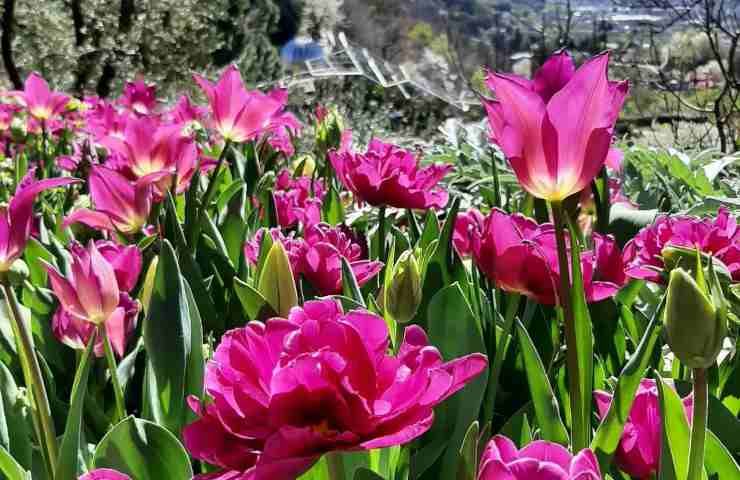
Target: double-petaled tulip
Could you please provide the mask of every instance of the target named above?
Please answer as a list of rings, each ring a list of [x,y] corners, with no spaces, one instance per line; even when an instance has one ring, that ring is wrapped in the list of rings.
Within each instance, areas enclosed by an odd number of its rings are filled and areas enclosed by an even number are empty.
[[[307,176],[293,178],[288,170],[281,170],[276,179],[273,195],[279,225],[284,228],[289,228],[299,223],[308,226],[321,222],[321,211],[322,201],[326,193],[323,181],[319,180],[313,180]]]
[[[63,111],[69,101],[69,97],[59,92],[51,91],[46,81],[40,76],[34,72],[26,78],[23,91],[12,91],[8,95],[18,100],[27,110],[30,115],[35,119],[41,122],[49,120]]]
[[[316,290],[319,295],[331,295],[342,292],[342,257],[347,260],[360,287],[374,277],[382,268],[382,262],[366,260],[362,247],[352,239],[351,234],[339,227],[331,227],[323,222],[306,228],[303,238],[286,237],[277,229],[272,229],[270,233],[274,241],[282,242],[290,260],[292,271],[296,279],[302,278]],[[263,229],[258,231],[254,238],[245,245],[245,255],[254,265],[258,261],[262,235],[267,231]]]
[[[552,224],[538,224],[533,220],[518,214],[508,214],[495,208],[485,219],[479,214],[471,214],[464,217],[457,231],[456,247],[460,250],[470,249],[475,262],[491,281],[506,291],[517,292],[530,297],[542,304],[553,305],[557,303],[560,278],[555,231]],[[586,298],[590,302],[596,302],[612,296],[624,285],[626,278],[624,273],[621,253],[612,236],[593,234],[594,249],[581,251],[581,267]]]
[[[561,445],[546,441],[535,441],[527,445],[520,450],[510,439],[501,435],[496,435],[485,448],[481,461],[477,480],[601,480],[602,478],[597,459],[590,449],[585,449],[574,456]]]
[[[129,476],[112,469],[103,468],[93,470],[81,476],[78,480],[132,480]]]
[[[455,167],[451,165],[436,164],[421,168],[416,154],[373,138],[368,146],[367,153],[356,153],[345,149],[330,152],[330,160],[342,184],[355,195],[357,199],[375,206],[386,206],[415,209],[442,208],[448,203],[448,192],[436,185]]]
[[[143,79],[138,79],[133,82],[126,82],[124,87],[122,96],[118,100],[119,104],[131,111],[141,115],[147,115],[153,113],[157,105],[156,92],[156,85],[148,85]]]
[[[84,349],[96,327],[103,325],[114,351],[121,357],[124,352],[127,339],[135,327],[139,308],[138,303],[129,297],[128,293],[135,285],[141,269],[141,255],[136,246],[125,247],[108,242],[91,242],[85,247],[74,244],[71,248],[72,260],[66,277],[52,266],[47,266],[51,286],[61,305],[53,318],[53,330],[58,339],[73,348]],[[101,357],[103,353],[103,339],[98,337],[94,352]]]
[[[650,225],[642,229],[624,248],[624,262],[626,266],[626,273],[629,277],[648,280],[658,283],[665,283],[667,279],[666,270],[670,265],[666,265],[664,254],[670,253],[670,247],[682,247],[692,250],[696,250],[709,255],[723,263],[734,281],[740,281],[740,231],[735,217],[725,208],[721,206],[715,218],[701,218],[683,215],[661,215]],[[692,267],[695,262],[691,257],[686,267]]]
[[[568,53],[562,52],[551,56],[536,73],[532,81],[515,75],[490,74],[486,82],[496,97],[496,101],[485,103],[493,139],[501,148],[508,159],[522,187],[536,197],[551,201],[561,201],[587,187],[598,173],[606,161],[612,141],[614,126],[628,90],[627,82],[610,82],[607,78],[608,54],[602,54],[588,61],[576,71]]]
[[[76,210],[66,217],[64,221],[65,226],[79,222],[92,228],[107,231],[116,231],[129,235],[139,232],[145,225],[149,216],[153,198],[151,178],[144,178],[132,183],[116,171],[105,167],[96,165],[91,168],[89,179],[90,193],[95,210],[84,208]]]
[[[437,349],[430,345],[424,331],[418,326],[408,326],[397,356],[389,356],[389,331],[382,317],[358,310],[345,313],[336,300],[309,301],[292,310],[288,318],[274,318],[265,323],[253,322],[224,336],[207,369],[205,384],[210,400],[203,405],[191,399],[191,405],[201,418],[185,428],[183,434],[186,447],[194,457],[222,468],[219,472],[195,477],[201,479],[293,480],[308,469],[325,453],[340,450],[368,450],[403,444],[414,440],[430,428],[434,418],[434,408],[484,370],[487,363],[485,355],[473,354],[445,363]]]
[[[653,478],[658,469],[662,442],[662,422],[657,385],[653,379],[643,379],[639,386],[616,451],[616,462],[619,468],[635,479],[646,480]],[[598,411],[599,417],[603,418],[607,413],[612,401],[612,395],[606,392],[596,390],[594,394],[595,403]],[[683,406],[688,420],[692,417],[693,407],[693,396],[688,396],[683,399]]]
[[[36,196],[44,190],[74,183],[79,180],[71,178],[51,178],[38,181],[34,180],[35,170],[31,169],[20,184],[7,206],[0,207],[0,272],[7,272],[11,267],[14,261],[22,255],[28,240],[31,235],[34,220],[33,207]]]
[[[285,120],[281,115],[285,106],[285,97],[281,94],[265,94],[259,91],[249,91],[245,88],[239,72],[235,66],[231,65],[223,73],[220,79],[215,85],[197,74],[193,78],[208,98],[211,110],[211,120],[216,131],[226,140],[238,143],[244,142],[258,138],[277,120]]]

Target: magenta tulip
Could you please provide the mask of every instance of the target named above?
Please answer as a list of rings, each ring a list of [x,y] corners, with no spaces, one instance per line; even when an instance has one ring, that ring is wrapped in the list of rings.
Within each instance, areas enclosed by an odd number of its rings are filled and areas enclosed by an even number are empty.
[[[195,458],[220,467],[220,472],[195,477],[201,479],[293,480],[306,471],[325,453],[338,450],[370,450],[408,443],[429,430],[434,418],[434,408],[486,368],[486,356],[473,354],[444,363],[438,350],[430,345],[423,330],[417,326],[408,327],[397,357],[388,355],[389,335],[384,319],[361,309],[344,313],[337,300],[308,301],[303,307],[295,307],[287,318],[273,318],[266,323],[252,322],[225,335],[206,371],[206,389],[211,400],[203,404],[190,400],[200,419],[185,428],[183,434],[186,447]]]
[[[345,149],[329,152],[330,159],[338,177],[344,186],[353,193],[358,200],[366,202],[374,206],[388,206],[400,208],[418,209],[443,208],[448,202],[448,192],[437,185],[454,167],[450,165],[436,164],[421,168],[416,154],[373,138],[368,146],[367,153],[361,154]]]
[[[119,104],[131,111],[141,115],[147,115],[153,113],[157,105],[156,92],[156,85],[148,85],[143,79],[138,79],[133,82],[126,82],[123,90],[123,94],[119,99]]]
[[[479,214],[466,216],[456,228],[457,239],[455,243],[457,249],[466,249],[461,237],[469,243],[475,263],[486,276],[500,288],[507,291],[521,293],[545,305],[557,304],[560,278],[554,227],[549,223],[540,225],[533,220],[518,214],[508,214],[495,208],[482,222]],[[593,234],[594,249],[581,251],[581,268],[587,302],[595,302],[614,296],[626,282],[620,250],[612,237]]]
[[[657,472],[659,464],[662,440],[662,426],[658,390],[655,380],[649,379],[642,379],[636,394],[616,452],[616,462],[621,470],[638,480],[650,480]],[[594,397],[599,416],[602,419],[607,413],[612,401],[612,395],[602,391],[594,391]],[[689,395],[682,400],[684,409],[688,420],[692,417],[693,409],[693,396]]]
[[[209,111],[205,108],[193,104],[187,95],[182,95],[179,98],[174,107],[170,113],[171,121],[174,123],[179,123],[187,125],[197,122],[201,122],[206,116]]]
[[[489,443],[483,452],[478,475],[478,480],[603,480],[596,457],[590,449],[585,449],[574,456],[560,444],[544,441],[535,441],[518,450],[516,446],[509,438],[497,434]]]
[[[289,172],[284,169],[278,174],[273,192],[273,196],[279,224],[282,228],[291,228],[299,223],[308,226],[321,222],[322,201],[326,193],[323,181],[319,180],[313,180],[307,176],[293,178]]]
[[[691,249],[698,249],[720,261],[727,267],[734,281],[740,281],[740,231],[735,217],[725,208],[721,206],[715,218],[701,218],[683,215],[661,215],[650,225],[642,229],[624,248],[624,262],[626,266],[626,273],[629,277],[648,280],[658,283],[665,283],[664,276],[663,249],[670,246],[685,247]]]
[[[0,272],[7,272],[11,267],[14,261],[21,256],[31,235],[34,220],[33,207],[36,196],[41,192],[48,189],[67,185],[80,181],[72,178],[51,178],[38,181],[34,180],[35,174],[35,169],[30,169],[11,198],[7,206],[0,207]]]
[[[90,193],[95,210],[83,208],[73,212],[64,219],[64,226],[79,222],[95,229],[113,232],[117,231],[127,235],[134,234],[142,230],[147,221],[151,209],[153,197],[152,176],[146,177],[135,182],[131,182],[114,170],[101,166],[93,166],[90,173],[89,181]]]
[[[65,108],[70,98],[62,93],[51,91],[47,83],[41,76],[33,71],[26,79],[23,91],[13,91],[8,94],[15,98],[24,106],[32,117],[40,122],[44,122],[64,111]]]
[[[607,80],[608,54],[602,54],[588,61],[576,71],[568,54],[562,52],[551,56],[536,73],[533,80],[511,75],[492,74],[487,77],[487,85],[495,94],[497,101],[485,103],[493,139],[501,148],[508,159],[522,187],[536,197],[551,201],[561,201],[587,187],[598,173],[606,161],[612,141],[614,126],[628,91],[627,82],[611,82]]]
[[[285,106],[285,99],[279,95],[265,94],[259,91],[249,91],[245,89],[239,70],[232,64],[223,73],[220,79],[215,85],[199,75],[195,75],[194,79],[209,100],[211,111],[211,119],[216,130],[225,140],[240,143],[255,139],[263,134],[281,114]]]
[[[96,469],[85,474],[80,477],[79,480],[132,480],[129,476],[112,469],[103,468],[101,469]]]

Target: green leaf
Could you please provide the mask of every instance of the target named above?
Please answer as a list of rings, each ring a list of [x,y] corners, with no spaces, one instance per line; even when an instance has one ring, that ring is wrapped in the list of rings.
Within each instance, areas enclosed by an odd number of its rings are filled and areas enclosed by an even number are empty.
[[[194,323],[200,321],[194,302],[189,297],[190,293],[181,275],[174,250],[168,241],[164,240],[161,244],[161,251],[154,280],[149,306],[143,328],[143,336],[148,358],[146,400],[149,412],[153,420],[178,434],[190,413],[184,402],[188,394],[201,395],[200,382],[194,382],[199,370],[202,375],[202,339],[199,339],[199,324],[194,330]]]
[[[353,480],[385,480],[384,478],[371,470],[363,468],[359,468],[355,473]]]
[[[88,376],[94,359],[93,353],[96,335],[94,333],[89,341],[78,366],[73,385],[71,395],[70,407],[54,473],[54,480],[76,480],[78,476],[78,457],[81,446],[81,436],[83,428],[83,412],[85,397],[87,393]]]
[[[30,238],[24,251],[24,256],[29,269],[30,280],[33,285],[39,286],[43,286],[47,285],[47,271],[44,262],[54,264],[54,257],[39,241],[34,238]]]
[[[735,459],[725,446],[713,432],[708,430],[707,433],[705,447],[705,465],[706,471],[710,479],[722,480],[726,478],[731,479],[736,478],[740,478],[740,467]]]
[[[327,197],[324,200],[322,206],[322,216],[323,220],[333,226],[343,223],[345,218],[345,214],[344,207],[342,203],[340,195],[336,188],[333,185],[329,190]]]
[[[31,480],[31,474],[25,470],[23,468],[8,452],[4,447],[0,447],[0,472],[2,473],[5,480]]]
[[[0,361],[0,395],[2,402],[4,415],[3,420],[6,437],[0,446],[6,449],[20,465],[30,469],[32,454],[31,430],[29,424],[28,411],[26,407],[25,397],[17,387],[14,377],[8,368]]]
[[[479,424],[476,420],[470,426],[465,436],[459,452],[459,464],[457,476],[458,480],[476,480],[477,476],[478,452],[478,439],[480,431]]]
[[[671,388],[665,384],[661,376],[656,372],[655,377],[658,388],[661,415],[663,424],[661,456],[658,480],[686,479],[688,471],[689,445],[690,439],[690,429],[683,405],[677,393]]]
[[[458,468],[459,452],[469,427],[477,418],[484,396],[488,374],[487,369],[459,392],[435,409],[435,423],[420,441],[423,450],[412,458],[412,471],[420,473],[427,470],[423,478],[455,478]],[[485,345],[479,320],[473,313],[459,284],[455,283],[437,292],[430,302],[427,317],[430,344],[437,346],[445,359],[457,358],[475,352],[485,353]]]
[[[164,428],[154,423],[132,417],[129,417],[116,425],[104,436],[95,450],[94,457],[94,468],[111,468],[128,475],[133,479],[139,480],[190,479],[193,474],[189,457],[185,450],[175,436]]]
[[[440,234],[439,223],[436,215],[434,209],[428,209],[424,226],[419,243],[419,246],[424,250],[433,241],[437,240]]]
[[[530,390],[530,396],[533,402],[537,422],[541,430],[543,439],[567,446],[569,442],[568,433],[561,419],[556,397],[549,380],[545,368],[533,342],[520,320],[516,319],[517,336]]]
[[[235,277],[234,282],[234,289],[245,313],[249,320],[263,320],[277,315],[274,311],[262,294],[250,285]]]
[[[598,428],[590,447],[596,454],[603,469],[608,465],[618,445],[636,393],[644,374],[650,363],[653,352],[661,331],[661,323],[660,316],[665,301],[664,299],[654,313],[637,348],[621,371],[613,396],[613,400],[607,413]]]
[[[217,212],[222,211],[227,205],[231,198],[239,192],[246,186],[243,180],[239,179],[233,181],[230,185],[221,191],[217,198],[216,202],[217,208]]]
[[[342,281],[343,295],[353,300],[364,307],[365,307],[365,302],[354,274],[348,260],[343,256],[341,257],[342,267]]]

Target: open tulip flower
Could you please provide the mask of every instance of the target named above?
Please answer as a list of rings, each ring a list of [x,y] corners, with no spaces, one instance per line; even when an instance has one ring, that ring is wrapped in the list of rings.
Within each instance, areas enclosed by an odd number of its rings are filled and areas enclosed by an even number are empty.
[[[34,220],[33,207],[36,196],[42,191],[75,183],[80,180],[69,178],[53,178],[35,181],[35,169],[30,169],[6,207],[0,207],[0,272],[5,272],[10,269],[14,261],[21,256],[31,234]]]
[[[479,213],[464,214],[456,224],[454,240],[457,250],[463,252],[470,251],[477,265],[491,281],[504,290],[524,294],[545,305],[558,304],[559,270],[554,228],[552,224],[538,224],[533,220],[518,214],[509,214],[494,208],[486,218]],[[615,295],[626,282],[620,251],[613,238],[594,233],[594,249],[581,251],[581,266],[587,302],[596,302]]]
[[[157,105],[156,92],[156,85],[148,85],[143,79],[138,79],[133,82],[127,82],[124,86],[123,93],[119,100],[120,105],[137,114],[146,115],[153,113]]]
[[[121,473],[115,470],[111,469],[102,468],[91,471],[80,477],[79,480],[132,480],[129,476]]]
[[[535,441],[518,450],[516,446],[510,439],[501,435],[496,435],[485,448],[480,465],[478,480],[602,480],[598,462],[595,456],[591,450],[585,449],[574,456],[561,445],[545,441]]]
[[[357,199],[374,206],[388,206],[400,208],[417,209],[442,208],[448,203],[448,192],[437,184],[455,167],[451,165],[437,164],[424,167],[419,166],[419,158],[413,153],[377,139],[372,139],[365,153],[356,153],[347,149],[329,152],[331,162],[342,184],[355,195]]]
[[[48,84],[41,76],[33,71],[26,79],[23,91],[18,91],[10,92],[8,95],[16,99],[24,106],[32,117],[40,122],[44,122],[63,112],[70,98],[62,93],[51,91]]]
[[[518,76],[495,73],[488,76],[487,85],[495,93],[496,101],[485,102],[493,139],[501,148],[508,159],[522,187],[536,197],[551,201],[561,201],[587,187],[605,164],[611,146],[614,126],[628,91],[627,82],[612,82],[607,79],[609,55],[603,54],[593,58],[576,70],[570,57],[565,51],[550,57],[530,80]]]
[[[299,223],[309,226],[320,222],[322,201],[327,192],[322,181],[314,180],[306,176],[293,178],[288,170],[284,169],[278,174],[273,195],[279,225],[283,228],[290,228]]]
[[[220,467],[220,472],[195,478],[213,479],[293,480],[315,463],[322,454],[337,450],[367,450],[403,444],[412,441],[430,428],[434,417],[434,408],[486,368],[486,356],[473,354],[444,363],[438,351],[430,345],[423,330],[417,326],[408,327],[397,357],[388,355],[389,339],[385,320],[366,311],[343,312],[336,300],[309,301],[293,309],[287,319],[273,318],[265,324],[254,322],[226,334],[207,369],[206,387],[210,400],[203,404],[194,399],[191,404],[201,418],[184,429],[183,436],[187,448],[194,457]]]

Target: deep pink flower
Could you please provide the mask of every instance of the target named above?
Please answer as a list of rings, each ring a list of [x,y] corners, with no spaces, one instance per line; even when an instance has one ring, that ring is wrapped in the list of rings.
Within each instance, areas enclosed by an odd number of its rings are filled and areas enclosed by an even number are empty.
[[[365,253],[360,245],[353,240],[350,234],[339,227],[331,227],[323,222],[306,227],[303,238],[286,237],[277,229],[272,229],[270,233],[274,241],[281,241],[286,249],[296,281],[302,277],[321,295],[339,294],[342,290],[342,272],[341,261],[342,257],[347,259],[358,283],[361,286],[378,274],[382,267],[382,263],[363,259]],[[261,241],[265,230],[261,229],[245,247],[245,257],[255,265],[258,259]]]
[[[278,224],[284,228],[289,228],[301,223],[307,226],[321,222],[321,213],[322,201],[326,193],[323,181],[319,180],[314,181],[308,176],[293,178],[288,170],[284,169],[277,175],[273,196],[278,218]]]
[[[207,108],[198,106],[193,104],[187,95],[181,95],[179,98],[174,107],[170,113],[171,118],[173,122],[187,125],[196,122],[201,122],[206,117],[208,112]]]
[[[141,115],[147,115],[153,113],[157,105],[156,92],[156,86],[147,84],[143,79],[138,79],[133,82],[126,82],[124,87],[122,96],[118,100],[119,104],[131,111]]]
[[[340,180],[357,198],[374,206],[388,205],[393,207],[417,209],[442,208],[447,204],[448,194],[443,188],[437,186],[444,176],[454,168],[452,165],[436,164],[423,168],[419,167],[419,159],[412,153],[393,145],[384,143],[377,139],[373,139],[368,146],[367,152],[363,154],[349,151],[333,151],[329,153],[331,162]]]
[[[539,225],[533,220],[518,214],[509,214],[494,208],[481,224],[476,221],[468,224],[467,232],[475,262],[491,281],[504,290],[524,294],[545,305],[556,305],[560,278],[554,227],[551,223]],[[612,237],[593,234],[594,249],[581,251],[581,265],[586,299],[590,302],[595,302],[614,296],[626,282],[620,250]]]
[[[124,132],[127,125],[128,121],[132,114],[128,112],[119,112],[117,108],[112,104],[97,98],[87,98],[85,102],[88,107],[84,113],[86,124],[85,128],[87,132],[91,134],[95,140],[99,141],[107,137],[124,138]]]
[[[225,335],[206,371],[206,389],[211,400],[200,406],[196,400],[191,403],[201,418],[184,429],[183,436],[186,447],[194,457],[223,468],[216,475],[195,477],[215,479],[292,480],[307,470],[325,453],[336,450],[368,450],[407,443],[425,433],[432,425],[435,407],[485,369],[487,357],[476,353],[444,363],[438,350],[430,345],[423,330],[417,326],[407,327],[398,357],[388,355],[389,339],[385,321],[379,316],[360,310],[344,313],[337,300],[308,301],[304,306],[293,308],[288,318],[273,318],[266,323],[252,322]]]
[[[701,218],[683,215],[661,215],[651,225],[644,228],[624,246],[624,262],[626,266],[626,273],[629,277],[648,280],[664,284],[662,251],[665,247],[672,246],[685,247],[713,255],[715,259],[722,261],[728,269],[734,281],[740,281],[740,232],[736,219],[725,207],[721,207],[718,212],[716,218]]]
[[[211,111],[211,118],[214,127],[224,139],[238,143],[256,139],[268,130],[275,121],[280,122],[284,120],[281,116],[285,107],[285,98],[279,94],[265,94],[259,91],[249,91],[245,88],[238,69],[232,64],[223,73],[220,79],[215,85],[199,75],[195,75],[194,79],[209,100]]]
[[[115,470],[103,468],[104,469],[96,469],[85,474],[80,477],[79,480],[131,480],[130,477]]]
[[[31,235],[34,221],[33,206],[36,196],[41,192],[48,189],[67,185],[80,181],[73,178],[51,178],[38,181],[34,180],[35,176],[35,169],[30,169],[18,187],[14,195],[10,200],[7,206],[0,207],[0,272],[9,271],[14,261],[22,255],[27,242]]]
[[[112,232],[118,231],[124,234],[133,234],[139,232],[145,225],[149,216],[152,204],[153,193],[151,178],[140,179],[136,182],[131,182],[114,170],[96,164],[91,169],[89,180],[90,193],[95,210],[83,208],[76,210],[66,217],[63,223],[66,226],[77,222],[82,223],[92,228]]]
[[[596,457],[590,449],[585,449],[574,456],[561,445],[546,441],[535,441],[518,450],[516,446],[509,438],[497,434],[489,443],[483,453],[479,469],[478,480],[603,480]]]
[[[61,93],[57,92],[51,91],[47,83],[41,76],[33,71],[26,79],[23,91],[17,91],[9,92],[9,95],[17,99],[27,110],[30,115],[37,120],[43,122],[49,120],[63,111],[69,101],[69,97]]]
[[[642,379],[636,394],[616,452],[616,462],[620,469],[634,478],[640,480],[649,480],[658,470],[662,440],[662,426],[657,385],[653,379]],[[603,391],[594,391],[594,398],[600,419],[605,416],[611,404],[612,395]],[[687,419],[691,419],[693,411],[693,396],[689,395],[682,400]]]
[[[18,106],[14,104],[6,104],[0,103],[0,134],[10,129],[13,119],[15,115],[19,110]]]
[[[462,212],[457,215],[453,233],[453,245],[460,256],[465,257],[472,255],[473,251],[473,235],[480,235],[480,232],[484,229],[485,217],[478,209],[471,209],[466,212]]]
[[[605,163],[612,140],[614,126],[628,91],[627,82],[611,82],[607,80],[608,54],[602,54],[588,61],[576,71],[569,54],[562,52],[550,57],[531,80],[512,75],[490,74],[486,82],[496,96],[496,102],[484,102],[494,140],[501,148],[508,159],[522,187],[534,196],[552,201],[560,201],[588,186]]]

